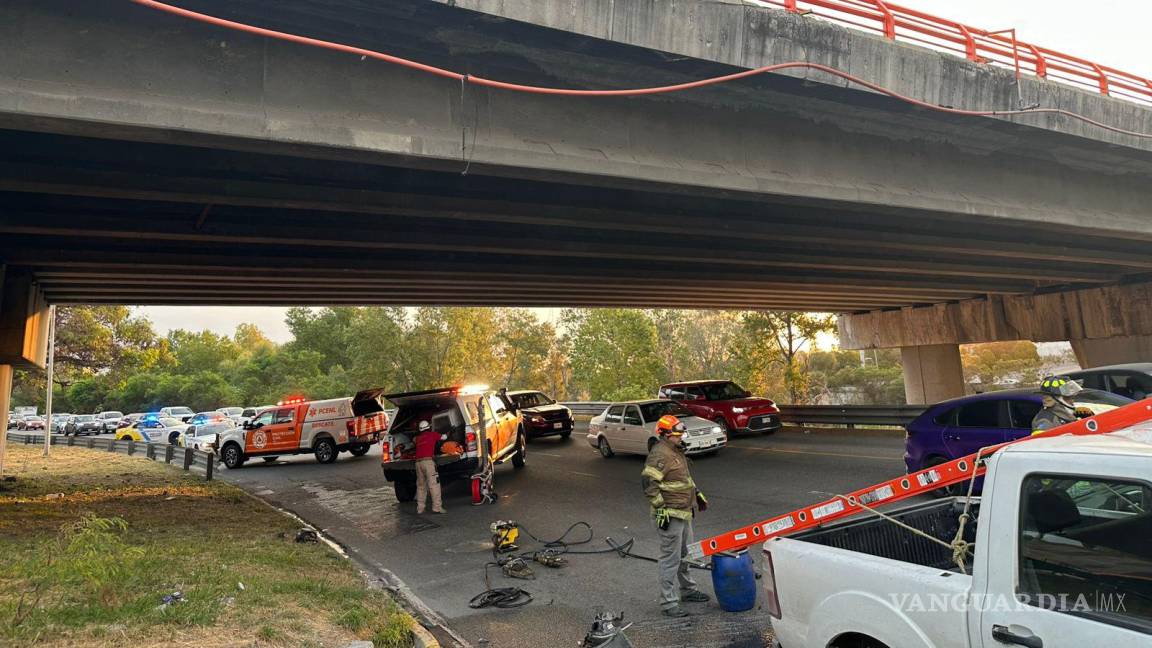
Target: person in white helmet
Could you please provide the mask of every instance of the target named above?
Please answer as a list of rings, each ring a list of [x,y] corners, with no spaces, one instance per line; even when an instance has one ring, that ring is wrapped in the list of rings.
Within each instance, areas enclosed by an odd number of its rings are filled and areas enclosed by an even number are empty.
[[[432,504],[432,512],[436,514],[443,513],[441,490],[435,459],[437,443],[442,439],[441,435],[433,431],[430,424],[427,420],[422,420],[418,423],[417,434],[414,440],[415,446],[415,461],[417,484],[416,502],[418,514],[423,514],[425,507],[426,498],[430,493]]]

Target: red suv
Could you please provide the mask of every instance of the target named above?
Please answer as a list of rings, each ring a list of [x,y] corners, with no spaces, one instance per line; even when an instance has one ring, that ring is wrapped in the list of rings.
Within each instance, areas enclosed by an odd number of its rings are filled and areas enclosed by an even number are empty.
[[[714,421],[730,432],[757,432],[769,435],[782,427],[780,411],[772,400],[753,396],[734,382],[723,380],[701,380],[665,384],[660,388],[658,396],[679,402],[699,417]]]

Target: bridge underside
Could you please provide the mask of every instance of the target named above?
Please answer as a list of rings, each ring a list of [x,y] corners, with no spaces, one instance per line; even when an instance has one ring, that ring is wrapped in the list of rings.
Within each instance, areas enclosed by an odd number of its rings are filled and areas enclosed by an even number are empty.
[[[1152,271],[1152,226],[1144,215],[1150,154],[1016,124],[927,114],[877,97],[783,77],[665,98],[575,101],[463,90],[450,81],[186,23],[113,0],[86,3],[17,1],[0,37],[0,59],[13,62],[8,76],[0,69],[0,258],[10,271],[33,273],[48,300],[57,303],[204,304],[473,304],[746,308],[859,312],[1007,294],[1030,294],[1138,281]],[[286,29],[382,47],[421,60],[517,81],[576,86],[675,82],[730,71],[731,67],[493,19],[435,3],[349,4],[338,22],[322,3],[202,2],[183,3]],[[102,52],[103,64],[63,66],[52,58],[71,49]]]
[[[919,213],[871,213],[840,205],[772,203],[653,190],[618,189],[190,147],[2,131],[0,148],[8,152],[0,181],[0,255],[10,267],[32,270],[51,302],[170,304],[488,304],[810,309],[846,312],[952,301],[988,293],[1030,293],[1040,288],[1094,285],[1152,269],[1137,241],[1081,236],[1072,247],[1060,231],[990,223],[981,228]]]

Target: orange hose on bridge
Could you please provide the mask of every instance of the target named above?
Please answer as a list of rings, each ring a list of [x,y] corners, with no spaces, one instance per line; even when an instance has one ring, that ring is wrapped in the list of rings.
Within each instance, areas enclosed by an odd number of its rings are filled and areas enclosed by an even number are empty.
[[[457,72],[381,52],[339,43],[259,27],[185,9],[154,0],[129,0],[134,3],[195,21],[260,36],[374,59],[465,83],[518,92],[548,95],[594,97],[624,97],[672,93],[729,82],[757,75],[791,69],[807,69],[820,71],[882,94],[919,107],[945,113],[966,116],[1012,116],[1038,114],[1061,115],[1106,130],[1131,137],[1152,139],[1152,134],[1123,129],[1094,120],[1084,115],[1057,108],[1042,108],[1011,110],[981,110],[959,109],[936,105],[905,95],[837,69],[822,64],[799,61],[774,64],[725,75],[672,85],[610,90],[587,90],[534,86],[499,81]]]

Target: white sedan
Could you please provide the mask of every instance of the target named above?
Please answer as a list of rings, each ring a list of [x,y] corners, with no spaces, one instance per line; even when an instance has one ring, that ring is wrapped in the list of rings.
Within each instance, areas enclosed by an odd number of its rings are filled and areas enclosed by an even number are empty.
[[[714,422],[694,416],[690,411],[674,401],[658,399],[611,404],[603,413],[590,420],[587,441],[607,459],[617,453],[633,453],[646,455],[657,441],[656,424],[663,415],[673,415],[680,419],[688,430],[684,437],[686,455],[694,455],[717,452],[727,444],[727,437],[723,429]]]

